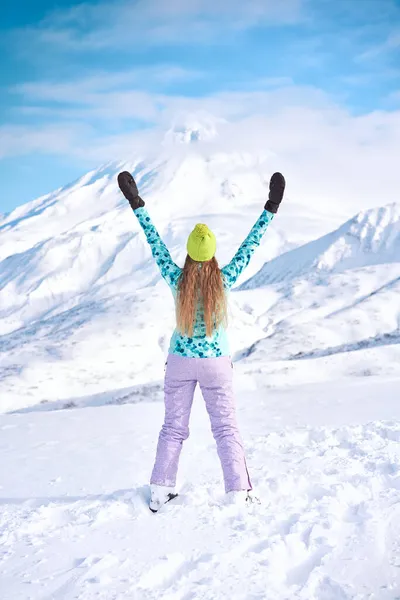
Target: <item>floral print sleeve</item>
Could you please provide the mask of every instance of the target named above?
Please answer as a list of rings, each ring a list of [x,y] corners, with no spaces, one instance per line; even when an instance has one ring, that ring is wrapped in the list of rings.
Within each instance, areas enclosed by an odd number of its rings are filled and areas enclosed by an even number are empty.
[[[225,286],[228,290],[234,285],[243,271],[248,265],[253,254],[257,247],[259,246],[263,236],[275,215],[266,210],[265,209],[259,218],[229,264],[225,266],[222,270]]]
[[[134,211],[135,214],[146,236],[147,241],[150,246],[152,254],[160,271],[162,276],[171,288],[176,289],[182,269],[175,264],[172,259],[170,253],[151,220],[150,216],[145,208],[141,207]]]

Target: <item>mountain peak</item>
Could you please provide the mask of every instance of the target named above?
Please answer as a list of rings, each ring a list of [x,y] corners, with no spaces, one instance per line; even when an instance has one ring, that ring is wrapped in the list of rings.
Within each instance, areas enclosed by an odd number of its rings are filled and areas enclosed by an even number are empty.
[[[218,127],[226,122],[222,119],[217,118],[206,113],[198,113],[196,114],[189,114],[177,119],[167,131],[164,138],[167,143],[171,143],[192,144],[200,142],[207,142],[213,140],[218,137]]]

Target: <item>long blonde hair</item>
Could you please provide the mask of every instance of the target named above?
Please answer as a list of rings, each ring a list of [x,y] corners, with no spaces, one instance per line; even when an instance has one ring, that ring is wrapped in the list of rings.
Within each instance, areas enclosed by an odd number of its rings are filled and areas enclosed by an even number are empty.
[[[222,325],[227,325],[227,304],[222,275],[215,257],[205,263],[200,263],[193,260],[188,255],[178,285],[178,291],[176,308],[177,328],[180,333],[192,337],[196,320],[196,315],[199,301],[204,311],[204,320],[206,328],[206,334],[209,338],[215,329]]]

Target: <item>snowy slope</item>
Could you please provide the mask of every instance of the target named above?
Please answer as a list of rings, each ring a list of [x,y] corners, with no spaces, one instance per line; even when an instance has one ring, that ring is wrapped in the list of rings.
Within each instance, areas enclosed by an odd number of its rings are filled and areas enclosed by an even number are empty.
[[[263,504],[252,509],[224,506],[219,463],[202,402],[197,398],[191,425],[191,438],[185,445],[181,463],[179,487],[182,496],[156,516],[149,513],[147,482],[155,449],[156,435],[163,416],[162,403],[142,403],[118,406],[0,416],[0,457],[7,460],[7,468],[0,471],[0,566],[1,598],[16,600],[152,600],[156,599],[261,600],[396,600],[400,591],[400,426],[399,383],[377,379],[350,383],[300,387],[287,392],[249,393],[238,397],[239,419],[247,447],[249,468]]]
[[[298,358],[321,358],[332,355],[343,374],[378,373],[384,371],[389,374],[398,368],[394,361],[400,339],[400,205],[394,204],[361,213],[335,231],[319,239],[278,257],[263,266],[259,272],[242,285],[240,296],[264,299],[264,310],[258,312],[258,321],[264,325],[259,340],[241,353],[250,357],[249,362],[265,361],[269,357],[289,359]],[[362,368],[351,351],[362,351]],[[379,350],[386,346],[390,355],[387,361],[385,353]]]
[[[379,264],[400,262],[400,204],[394,204],[362,212],[333,232],[300,248],[280,256],[266,264],[255,276],[242,285],[242,289],[252,289],[261,285],[276,283],[306,275],[311,273],[320,277],[325,273],[338,272]]]

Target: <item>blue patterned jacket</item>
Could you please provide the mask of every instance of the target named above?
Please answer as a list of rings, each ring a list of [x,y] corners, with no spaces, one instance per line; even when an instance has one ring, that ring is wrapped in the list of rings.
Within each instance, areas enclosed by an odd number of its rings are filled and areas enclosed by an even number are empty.
[[[215,329],[211,337],[207,337],[202,308],[199,306],[196,317],[193,337],[188,337],[175,330],[171,339],[169,353],[192,358],[205,358],[225,356],[230,356],[229,347],[226,330],[223,326]],[[170,287],[176,302],[179,280],[183,270],[172,260],[170,253],[154,225],[146,209],[142,207],[134,211],[150,245],[151,251],[163,277]],[[232,288],[243,271],[248,265],[255,250],[259,245],[263,236],[274,217],[272,213],[264,210],[252,228],[250,232],[230,262],[221,269],[224,281],[224,285],[227,292]]]

